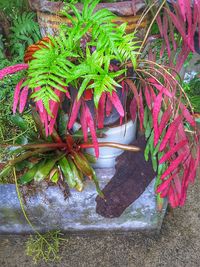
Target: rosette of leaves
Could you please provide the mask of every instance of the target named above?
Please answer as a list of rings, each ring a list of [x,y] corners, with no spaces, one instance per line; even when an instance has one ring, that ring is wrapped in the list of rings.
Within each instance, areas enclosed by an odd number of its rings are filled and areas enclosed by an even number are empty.
[[[60,114],[59,133],[54,130],[51,136],[46,137],[44,128],[41,125],[38,114],[33,111],[33,117],[37,131],[29,131],[28,136],[24,135],[23,138],[17,140],[18,144],[12,145],[5,145],[7,150],[7,154],[10,158],[5,167],[0,174],[0,178],[7,176],[14,166],[18,173],[18,183],[22,185],[45,180],[52,183],[62,185],[67,191],[66,184],[67,184],[69,188],[74,188],[79,191],[82,191],[84,187],[84,177],[86,176],[94,182],[98,193],[102,196],[102,195],[95,172],[91,166],[91,162],[94,163],[96,158],[84,152],[81,148],[81,133],[79,132],[73,136],[67,133],[63,128],[63,121],[67,118],[62,114]],[[23,131],[29,127],[26,121],[19,115],[13,115],[12,120],[16,125],[18,127],[22,129]]]

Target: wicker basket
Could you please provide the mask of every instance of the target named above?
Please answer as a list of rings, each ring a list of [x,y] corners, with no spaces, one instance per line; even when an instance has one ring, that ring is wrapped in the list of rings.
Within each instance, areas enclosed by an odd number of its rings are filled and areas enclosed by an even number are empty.
[[[29,0],[31,8],[37,12],[38,21],[41,29],[42,36],[47,36],[48,34],[55,35],[57,32],[60,24],[65,23],[70,25],[70,20],[65,17],[59,15],[60,11],[63,7],[63,2],[52,2],[45,0]],[[96,10],[100,9],[105,8],[109,9],[117,15],[117,20],[116,18],[115,23],[120,25],[125,22],[127,23],[126,31],[129,33],[134,31],[140,17],[141,12],[145,5],[143,0],[136,0],[134,1],[128,1],[112,3],[102,3],[98,4]],[[145,28],[148,22],[147,18],[140,24],[139,28]],[[82,8],[82,4],[76,4],[77,7],[80,11]]]

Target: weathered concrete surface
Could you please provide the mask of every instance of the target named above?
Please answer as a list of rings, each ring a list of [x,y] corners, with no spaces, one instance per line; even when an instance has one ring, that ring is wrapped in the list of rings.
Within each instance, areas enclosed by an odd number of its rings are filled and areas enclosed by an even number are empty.
[[[35,266],[40,267],[116,267],[157,267],[161,266],[172,267],[199,267],[200,259],[200,182],[198,177],[195,184],[190,188],[186,205],[182,208],[178,209],[168,213],[165,219],[160,235],[154,236],[146,236],[142,234],[135,234],[128,236],[107,234],[102,236],[86,237],[77,237],[70,235],[65,235],[66,240],[63,244],[61,249],[62,263],[47,264],[43,263],[36,265],[33,264],[30,258],[25,255],[24,248],[24,243],[28,237],[18,236],[2,236],[0,244],[0,267],[31,267]]]
[[[133,203],[127,208],[119,218],[104,218],[96,213],[96,204],[95,199],[97,194],[94,184],[88,181],[83,192],[81,193],[71,189],[71,196],[65,200],[62,191],[57,187],[53,187],[45,188],[36,194],[30,197],[26,197],[26,202],[24,206],[29,219],[37,231],[42,232],[60,229],[61,231],[76,232],[83,234],[89,231],[97,232],[108,231],[116,231],[120,232],[127,231],[155,231],[159,232],[165,212],[165,206],[162,212],[158,212],[156,209],[156,200],[154,190],[154,181],[152,181],[143,194]],[[19,234],[33,232],[31,228],[26,221],[22,212],[15,188],[15,185],[0,185],[0,234]],[[104,169],[97,175],[100,177],[101,185],[105,186],[115,171],[109,168],[106,173]]]

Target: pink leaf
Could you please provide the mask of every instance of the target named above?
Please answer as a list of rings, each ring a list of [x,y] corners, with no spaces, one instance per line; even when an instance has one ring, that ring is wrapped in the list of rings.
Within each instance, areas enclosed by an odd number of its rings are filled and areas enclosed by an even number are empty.
[[[99,156],[99,149],[98,142],[96,134],[94,122],[91,114],[89,109],[87,105],[85,103],[85,116],[87,124],[89,127],[92,138],[93,144],[94,144],[95,154],[98,159]]]
[[[28,86],[25,86],[22,90],[20,96],[20,97],[19,112],[21,113],[23,112],[27,101],[28,93],[29,90]]]
[[[155,79],[151,78],[149,78],[148,81],[152,83],[151,84],[159,91],[162,92],[167,96],[171,98],[172,96],[172,94],[168,91],[166,87],[158,83]]]
[[[85,115],[86,114],[85,107],[85,103],[86,102],[82,101],[82,110],[80,120],[83,134],[84,140],[84,142],[87,142],[88,140],[88,129],[86,120]]]
[[[110,116],[110,115],[112,111],[112,104],[108,97],[106,99],[106,115],[107,117]]]
[[[100,128],[100,129],[104,127],[104,122],[105,106],[106,95],[104,92],[101,96],[100,101],[99,99],[98,112],[98,128]]]
[[[186,13],[185,0],[178,0],[178,5],[179,3],[181,13],[183,17],[184,21],[186,21]]]
[[[162,175],[160,179],[162,180],[175,170],[180,164],[185,157],[185,154],[183,154],[179,155],[175,160],[173,160],[167,169]]]
[[[42,112],[44,111],[44,106],[42,100],[38,100],[37,102],[36,100],[36,105],[38,109]],[[42,87],[37,87],[36,89],[35,87],[35,92],[39,91],[41,88]]]
[[[130,104],[130,113],[132,121],[134,122],[136,118],[137,108],[137,103],[135,99],[136,98],[133,98]]]
[[[184,141],[181,141],[172,148],[159,160],[159,164],[161,164],[165,162],[170,159],[170,157],[178,151],[179,151],[180,148],[184,147],[185,143],[186,145],[188,141],[186,140],[182,140]]]
[[[162,133],[164,128],[166,127],[169,120],[172,115],[172,111],[171,106],[168,106],[167,110],[163,113],[159,127],[159,134],[161,135]]]
[[[16,112],[19,99],[21,87],[22,83],[23,85],[24,79],[23,79],[16,85],[14,93],[13,109],[13,111],[14,115]]]
[[[129,87],[132,91],[136,100],[138,106],[138,108],[140,104],[138,103],[140,103],[138,91],[133,81],[132,81],[128,79],[125,80],[127,81],[125,81]]]
[[[153,88],[151,88],[153,87],[149,85],[148,88],[149,86],[151,96],[152,102],[154,102],[156,98],[156,95]]]
[[[160,52],[160,58],[162,58],[164,54],[165,48],[166,46],[164,42],[163,42]]]
[[[160,92],[156,98],[154,104],[152,117],[153,117],[154,133],[154,146],[156,146],[158,142],[160,135],[160,134],[158,126],[158,119],[159,113],[161,109],[162,99],[162,92]]]
[[[54,105],[53,111],[52,109],[53,118],[50,119],[49,128],[49,134],[51,135],[53,132],[55,124],[57,117],[57,115],[59,107],[59,103],[55,102],[57,103]]]
[[[196,126],[196,124],[195,120],[183,103],[180,103],[180,108],[184,117],[191,126],[194,127]]]
[[[163,30],[162,23],[160,15],[159,14],[156,18],[156,21],[158,25],[161,37],[163,37]]]
[[[160,146],[159,151],[162,151],[166,146],[169,139],[174,131],[176,131],[176,130],[181,122],[182,121],[182,117],[180,114],[171,124],[168,129],[162,141]]]
[[[169,202],[173,208],[177,207],[179,204],[179,200],[177,196],[173,187],[171,186],[173,185],[171,185],[168,192],[168,196]]]
[[[0,80],[4,78],[6,75],[15,73],[22,70],[28,69],[29,65],[27,64],[18,64],[16,65],[7,67],[1,70],[0,71]]]
[[[71,129],[73,126],[77,118],[81,103],[80,98],[77,102],[77,99],[75,99],[74,102],[70,116],[70,117],[68,125],[68,129]]]
[[[140,100],[139,105],[139,117],[140,125],[140,129],[143,130],[144,115],[144,108],[143,103],[142,90],[140,90],[139,97],[139,102]]]
[[[109,93],[107,93],[108,98],[109,98],[113,105],[116,109],[121,117],[124,117],[124,110],[120,100],[117,94],[116,95],[116,91],[115,93],[113,90],[112,95]]]
[[[169,58],[171,54],[169,39],[168,38],[168,16],[166,11],[164,11],[163,22],[163,34],[167,48],[167,51]]]
[[[144,93],[147,105],[150,110],[152,109],[152,105],[151,96],[150,95],[148,86],[145,86],[145,88]]]
[[[174,13],[168,10],[168,14],[169,14],[173,23],[183,38],[185,41],[186,39],[186,35],[184,25],[184,23],[181,24],[181,22]]]
[[[175,174],[171,174],[173,175],[171,176],[167,179],[162,182],[163,183],[159,185],[156,190],[156,193],[160,193],[168,188],[169,188],[170,183],[171,181],[177,173],[173,173]]]

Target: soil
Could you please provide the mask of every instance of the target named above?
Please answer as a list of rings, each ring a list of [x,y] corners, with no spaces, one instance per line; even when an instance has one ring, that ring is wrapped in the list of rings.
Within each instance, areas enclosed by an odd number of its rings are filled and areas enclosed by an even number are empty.
[[[117,158],[116,173],[114,176],[102,191],[105,196],[105,200],[98,196],[96,199],[97,204],[96,208],[96,212],[102,216],[109,218],[119,217],[127,207],[133,203],[145,190],[146,188],[156,175],[152,168],[151,161],[146,162],[144,158],[145,140],[144,136],[139,136],[133,144],[140,147],[142,151],[135,153],[129,151],[125,152]]]

